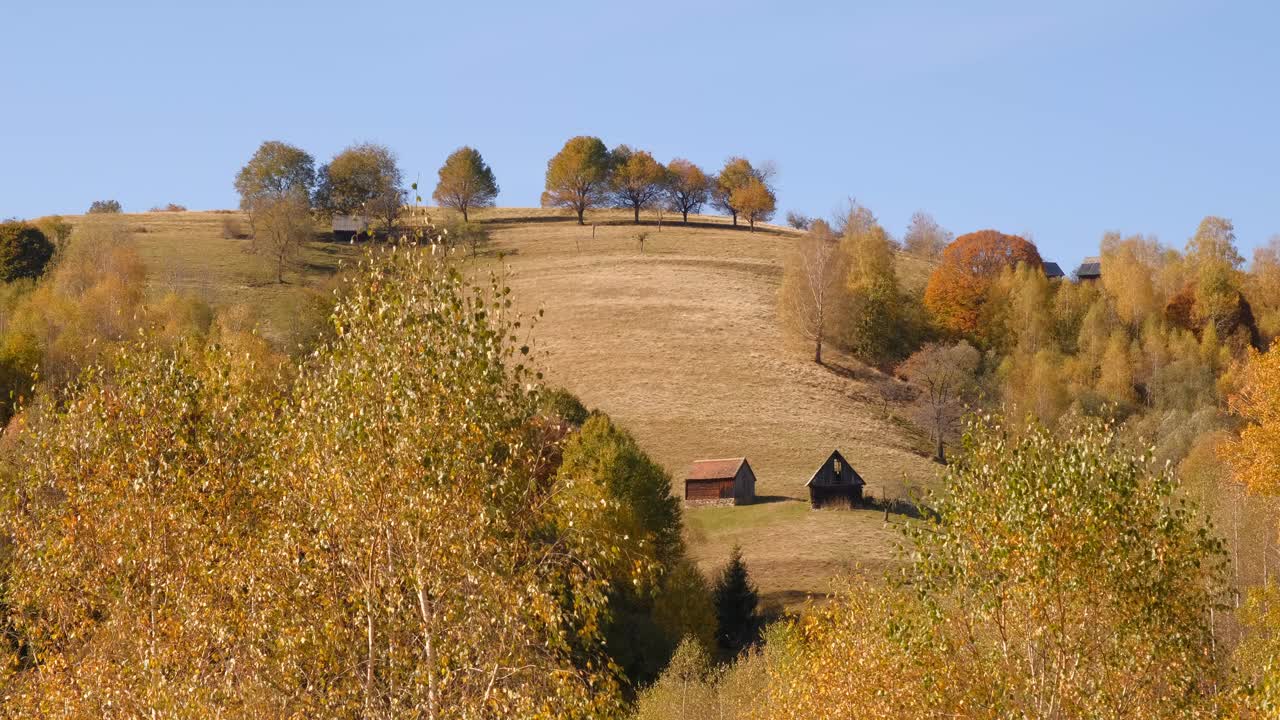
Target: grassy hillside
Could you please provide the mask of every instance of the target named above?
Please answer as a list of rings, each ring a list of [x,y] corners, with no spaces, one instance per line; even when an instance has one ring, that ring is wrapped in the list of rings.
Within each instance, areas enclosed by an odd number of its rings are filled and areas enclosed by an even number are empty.
[[[547,312],[532,332],[550,380],[577,393],[587,405],[610,413],[633,432],[646,450],[671,472],[679,487],[688,464],[695,459],[746,455],[756,471],[762,503],[751,507],[695,509],[687,513],[692,554],[712,573],[725,559],[731,545],[739,542],[761,588],[771,598],[790,603],[827,589],[830,576],[859,567],[875,571],[890,564],[896,533],[872,510],[811,512],[803,483],[833,448],[839,448],[870,485],[868,494],[901,496],[935,481],[936,471],[912,429],[890,418],[875,386],[881,380],[875,372],[838,357],[827,369],[812,363],[809,349],[788,342],[776,316],[776,296],[784,256],[796,233],[772,226],[753,233],[729,227],[722,217],[699,217],[690,228],[668,222],[635,227],[621,211],[594,213],[595,226],[581,227],[558,212],[535,209],[496,209],[477,213],[494,235],[477,264],[506,272],[523,310]],[[359,257],[361,245],[316,242],[306,250],[303,268],[284,286],[274,283],[270,269],[244,250],[247,241],[221,238],[222,213],[159,213],[127,216],[157,290],[170,287],[194,293],[216,305],[246,305],[263,316],[269,336],[287,338],[296,307],[344,261]],[[903,256],[899,267],[907,283],[922,283],[929,266],[919,259]],[[642,253],[636,234],[648,233]]]

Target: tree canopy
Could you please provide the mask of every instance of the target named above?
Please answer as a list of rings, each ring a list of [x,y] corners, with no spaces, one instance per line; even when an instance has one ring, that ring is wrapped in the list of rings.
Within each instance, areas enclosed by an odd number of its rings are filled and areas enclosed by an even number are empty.
[[[384,219],[389,229],[403,206],[404,193],[402,174],[393,152],[387,146],[365,143],[346,148],[320,169],[316,198],[316,205],[329,214],[352,215],[367,215]]]
[[[709,200],[711,189],[711,180],[699,166],[683,158],[675,158],[668,164],[667,195],[670,209],[681,213],[683,221],[687,224],[689,214],[698,212]]]
[[[944,329],[957,334],[975,334],[979,329],[979,321],[990,285],[1002,270],[1016,267],[1021,262],[1040,269],[1042,261],[1034,245],[1022,238],[992,230],[984,230],[960,236],[944,249],[941,263],[931,275],[924,296],[925,305]]]
[[[54,245],[37,226],[21,221],[0,222],[0,281],[7,282],[24,278],[32,279],[41,276],[54,253]]]
[[[756,181],[764,185],[768,180],[768,173],[754,167],[747,159],[740,157],[731,157],[714,180],[712,188],[712,201],[716,208],[731,214],[735,227],[742,209],[733,196]],[[762,203],[763,195],[757,187],[747,195],[739,197],[753,200],[758,204]]]
[[[24,716],[101,717],[105,715],[440,717],[594,718],[618,712],[617,678],[600,641],[608,590],[617,577],[638,581],[652,572],[640,545],[614,530],[621,508],[598,482],[564,483],[554,472],[555,436],[539,416],[536,379],[525,347],[519,345],[505,287],[471,287],[453,265],[417,248],[394,247],[371,258],[342,295],[332,319],[341,332],[285,375],[262,370],[232,349],[197,343],[131,342],[37,415],[23,433],[12,495],[21,507],[3,515],[7,557],[3,597],[5,711]]]
[[[289,197],[301,198],[309,204],[316,182],[316,174],[314,158],[302,149],[280,141],[264,141],[250,159],[237,173],[234,184],[237,192],[240,196],[240,208],[251,211],[258,202],[274,201]]]
[[[618,206],[632,209],[634,214],[634,222],[639,225],[641,209],[648,207],[660,198],[664,190],[668,171],[646,151],[632,149],[624,144],[613,150],[611,157],[611,169],[609,177],[609,190]]]
[[[576,213],[579,225],[584,224],[585,210],[601,205],[606,198],[611,160],[607,148],[598,137],[578,136],[567,141],[561,151],[548,161],[544,190],[541,200],[543,207],[569,207]]]
[[[439,180],[432,197],[443,207],[448,207],[462,213],[464,222],[469,221],[469,210],[475,208],[492,207],[499,192],[499,188],[493,172],[476,149],[464,146],[450,154],[438,172]]]
[[[773,191],[763,180],[753,177],[743,185],[733,190],[729,198],[729,202],[734,211],[735,223],[738,215],[743,216],[748,222],[751,230],[754,231],[756,223],[769,220],[776,210],[776,197]]]

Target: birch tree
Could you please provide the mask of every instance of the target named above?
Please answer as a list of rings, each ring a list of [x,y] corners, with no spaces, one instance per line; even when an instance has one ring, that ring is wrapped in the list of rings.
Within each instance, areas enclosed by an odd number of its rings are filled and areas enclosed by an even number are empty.
[[[782,312],[793,332],[803,339],[814,343],[814,362],[823,364],[823,346],[841,320],[846,297],[845,280],[847,273],[847,260],[841,252],[835,234],[825,221],[817,220],[797,244],[787,263],[779,298]]]

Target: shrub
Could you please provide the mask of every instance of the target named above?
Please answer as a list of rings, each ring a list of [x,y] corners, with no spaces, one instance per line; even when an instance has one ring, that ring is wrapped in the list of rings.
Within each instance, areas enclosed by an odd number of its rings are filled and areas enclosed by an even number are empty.
[[[150,209],[150,212],[154,213],[167,212],[185,212],[189,209],[183,205],[174,203],[168,203],[167,205],[161,206],[155,206]]]
[[[786,223],[791,227],[800,230],[808,230],[812,224],[813,219],[802,213],[795,211],[788,211],[786,215]]]
[[[89,214],[117,214],[122,212],[122,206],[117,200],[97,200],[92,203],[88,211]]]
[[[70,237],[74,227],[61,216],[54,215],[38,219],[35,223],[50,241],[54,243],[56,249],[61,250],[66,244]]]
[[[0,280],[7,282],[22,278],[36,278],[42,274],[54,252],[54,246],[40,229],[33,225],[25,222],[9,221],[0,224]]]
[[[574,425],[580,426],[585,423],[589,415],[588,410],[574,394],[562,388],[554,388],[544,392],[541,397],[543,412],[547,415]]]
[[[222,238],[227,239],[243,239],[248,237],[248,233],[245,231],[244,226],[240,219],[235,217],[223,217],[221,225]]]

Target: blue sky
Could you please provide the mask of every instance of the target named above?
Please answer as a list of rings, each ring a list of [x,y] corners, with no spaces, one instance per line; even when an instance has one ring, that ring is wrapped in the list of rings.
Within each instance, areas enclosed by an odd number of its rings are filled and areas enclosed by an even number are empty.
[[[827,215],[855,197],[899,235],[914,210],[925,209],[957,234],[987,227],[1032,235],[1046,257],[1071,265],[1095,249],[1103,231],[1144,232],[1180,247],[1206,213],[1230,217],[1246,250],[1280,231],[1280,9],[1275,3],[1161,2],[806,2],[514,2],[510,3],[256,2],[115,3],[0,0],[5,37],[0,82],[7,108],[0,116],[0,217],[82,212],[93,199],[115,197],[130,211],[173,201],[204,210],[234,206],[233,175],[263,139],[280,139],[302,146],[323,162],[352,141],[373,140],[396,149],[407,176],[430,185],[445,154],[464,143],[480,148],[499,178],[503,205],[536,205],[547,159],[570,135],[588,134],[650,150],[662,161],[680,155],[714,168],[734,153],[777,163],[780,208]]]

